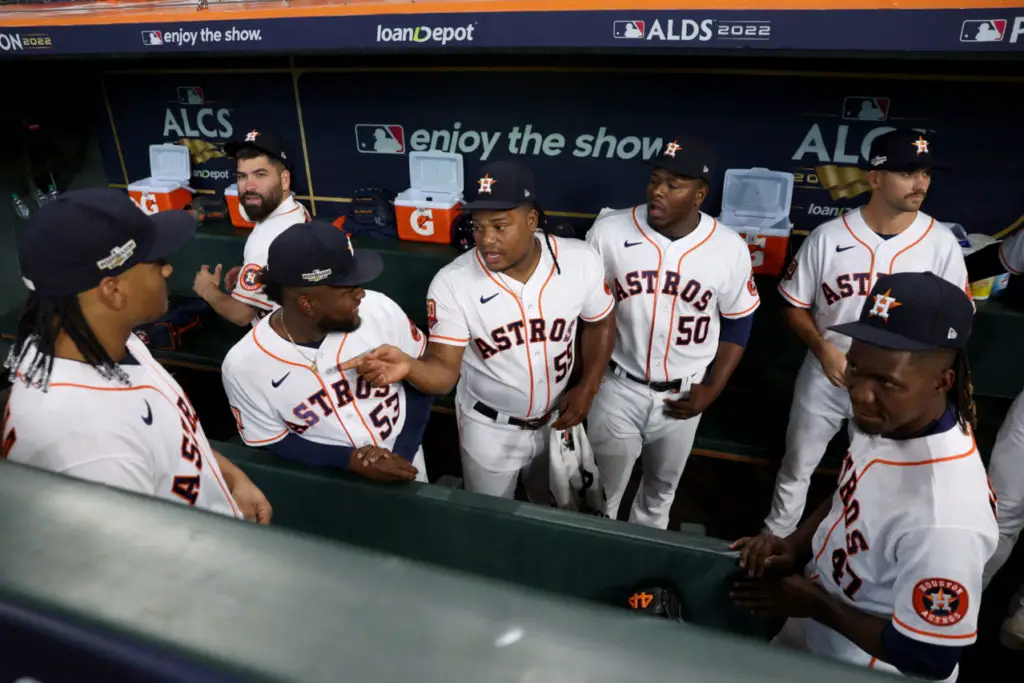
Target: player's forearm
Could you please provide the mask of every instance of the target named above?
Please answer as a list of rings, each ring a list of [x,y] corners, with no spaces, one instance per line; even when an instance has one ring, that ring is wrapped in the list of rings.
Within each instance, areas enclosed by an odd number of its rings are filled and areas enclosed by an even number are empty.
[[[829,497],[821,503],[815,511],[786,539],[794,549],[796,555],[795,566],[802,567],[812,558],[812,544],[813,536],[828,514],[833,499]]]
[[[218,289],[209,289],[200,293],[201,298],[209,304],[219,316],[239,326],[244,326],[250,324],[257,314],[256,308],[235,299],[230,295]]]
[[[454,370],[441,360],[431,355],[429,347],[426,355],[419,359],[412,359],[410,363],[410,372],[404,379],[421,392],[428,395],[441,396],[448,394],[454,389],[459,377],[459,370]]]
[[[841,634],[871,656],[888,662],[882,643],[882,634],[890,621],[857,609],[821,590],[810,618]]]
[[[229,490],[233,490],[238,483],[249,478],[237,466],[217,451],[214,451],[214,455]]]
[[[613,310],[609,315],[599,321],[583,324],[581,335],[582,372],[579,381],[579,386],[592,390],[595,395],[609,363],[615,342],[615,315]]]
[[[743,356],[745,347],[729,342],[720,342],[710,371],[701,383],[712,388],[719,393],[724,389]]]
[[[783,314],[787,324],[800,340],[804,344],[817,356],[826,342],[817,328],[809,309],[787,306]]]

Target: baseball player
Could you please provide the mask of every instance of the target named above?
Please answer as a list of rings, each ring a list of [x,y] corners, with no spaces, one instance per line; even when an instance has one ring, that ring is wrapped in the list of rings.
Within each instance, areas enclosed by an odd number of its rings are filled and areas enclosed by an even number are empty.
[[[777,478],[770,512],[765,521],[766,529],[781,537],[792,533],[803,515],[810,480],[828,445],[850,414],[850,402],[843,382],[849,339],[830,330],[831,325],[855,320],[876,277],[886,273],[931,271],[966,291],[970,291],[962,249],[951,230],[920,210],[931,183],[931,169],[936,166],[935,150],[927,136],[913,130],[897,130],[880,135],[872,143],[867,178],[872,188],[869,203],[817,227],[804,241],[779,284],[787,323],[809,350],[797,376],[786,435],[786,449]]]
[[[532,501],[547,501],[547,453],[550,429],[565,429],[581,423],[588,413],[614,343],[614,302],[606,285],[601,258],[583,241],[549,236],[539,224],[533,175],[527,167],[515,161],[497,161],[484,167],[478,179],[475,198],[464,206],[473,219],[476,248],[463,254],[439,271],[428,288],[427,303],[430,342],[424,358],[416,359],[392,346],[385,346],[342,367],[356,367],[375,387],[405,378],[426,394],[445,395],[457,384],[456,403],[465,489],[490,495],[512,498],[520,471],[528,470],[523,482]],[[577,385],[568,387],[575,366],[574,347],[578,327],[581,331],[582,370]]]
[[[275,308],[275,304],[267,299],[257,281],[259,273],[266,265],[269,246],[278,235],[295,223],[311,220],[307,210],[295,200],[291,190],[291,173],[288,167],[288,155],[281,138],[272,132],[252,129],[241,139],[224,144],[225,153],[237,159],[236,181],[241,208],[255,225],[245,242],[242,266],[229,272],[225,278],[226,286],[233,291],[228,295],[221,288],[222,264],[217,264],[211,273],[208,265],[203,265],[194,280],[194,291],[222,317],[240,326],[253,325],[263,316]]]
[[[420,443],[432,402],[428,397],[412,398],[401,382],[373,388],[353,371],[339,371],[339,364],[383,343],[395,343],[412,357],[420,357],[427,339],[395,302],[382,294],[362,288],[379,275],[384,267],[379,254],[368,250],[356,253],[347,234],[327,223],[316,221],[290,226],[270,244],[267,267],[257,279],[269,300],[281,306],[262,320],[227,353],[222,366],[223,384],[243,442],[250,446],[265,447],[284,457],[313,465],[343,468],[378,481],[427,480]]]
[[[852,407],[851,444],[839,477],[837,492],[785,540],[767,532],[733,543],[749,576],[735,583],[732,595],[739,605],[765,615],[789,617],[775,642],[872,668],[932,680],[956,681],[962,651],[976,640],[984,566],[998,544],[994,502],[971,429],[976,419],[965,349],[973,321],[973,304],[960,287],[932,273],[910,272],[879,276],[856,321],[830,328],[853,339],[844,376]]]
[[[121,190],[102,189],[71,191],[46,204],[32,217],[18,250],[24,277],[33,285],[7,364],[13,385],[0,429],[1,455],[8,460],[234,517],[270,522],[272,510],[265,497],[240,469],[212,449],[193,406],[179,384],[155,360],[131,330],[166,313],[168,301],[166,280],[173,271],[165,259],[194,236],[195,220],[185,211],[169,211],[147,216]]]
[[[986,567],[986,585],[1008,559],[1024,525],[1024,392],[1014,400],[998,432],[989,467],[989,476],[993,490],[998,502],[999,543],[996,551]],[[1012,606],[1010,615],[1002,625],[1000,639],[1004,646],[1017,650],[1024,649],[1024,584],[1020,592],[1020,600]],[[1005,270],[1016,275],[1024,274],[1024,233],[1018,233],[1000,244],[998,250],[999,260]]]
[[[607,516],[615,518],[636,460],[642,455],[643,478],[628,519],[634,522],[666,529],[674,495],[691,450],[700,416],[722,391],[745,351],[754,312],[761,303],[753,279],[749,250],[743,238],[700,210],[712,172],[712,152],[697,140],[671,139],[653,159],[646,204],[600,215],[585,239],[603,256],[607,277],[617,302],[617,337],[611,361],[588,420],[588,434],[605,487]]]

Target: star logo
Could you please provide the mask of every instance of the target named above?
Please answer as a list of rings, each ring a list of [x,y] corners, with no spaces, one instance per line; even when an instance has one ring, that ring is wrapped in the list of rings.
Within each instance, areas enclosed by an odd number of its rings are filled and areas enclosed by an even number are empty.
[[[257,138],[260,134],[257,130],[252,130],[246,134],[244,139],[246,143],[247,142],[251,143],[255,142]]]
[[[928,141],[921,136],[916,140],[911,143],[917,148],[916,154],[919,155],[923,153],[929,153],[929,145]]]
[[[888,321],[890,309],[903,305],[891,296],[891,289],[887,289],[884,293],[878,294],[874,296],[874,303],[872,307],[869,311],[869,316],[876,316]]]
[[[681,147],[676,140],[672,142],[667,144],[665,150],[664,155],[669,156],[675,158],[677,151],[681,150]]]
[[[479,188],[479,193],[481,194],[485,193],[490,194],[492,193],[492,187],[496,180],[489,177],[489,174],[484,174],[486,175],[478,180]]]

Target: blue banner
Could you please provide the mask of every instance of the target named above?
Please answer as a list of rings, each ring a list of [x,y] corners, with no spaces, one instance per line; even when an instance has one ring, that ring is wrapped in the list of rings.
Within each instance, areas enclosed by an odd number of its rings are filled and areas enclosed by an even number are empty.
[[[719,156],[719,182],[725,169],[761,167],[794,173],[795,181],[791,218],[797,230],[808,230],[847,208],[866,202],[868,189],[862,167],[872,138],[898,125],[921,129],[953,169],[936,175],[924,209],[942,220],[962,224],[968,231],[994,234],[1014,224],[1024,211],[1024,204],[1014,189],[1024,185],[1024,141],[1018,132],[1018,104],[1024,84],[927,80],[603,71],[481,71],[305,71],[299,75],[297,104],[290,73],[108,75],[104,79],[118,136],[102,136],[109,179],[121,183],[117,142],[131,181],[148,176],[148,145],[184,141],[192,151],[192,186],[219,191],[232,182],[233,163],[222,154],[221,143],[252,128],[275,128],[290,145],[297,194],[307,195],[311,179],[319,217],[334,218],[357,188],[376,185],[399,191],[409,187],[409,152],[437,149],[462,153],[466,186],[473,185],[484,162],[517,156],[534,168],[543,207],[556,213],[594,215],[603,207],[623,207],[643,201],[648,170],[642,162],[673,137],[696,135],[709,140]],[[717,214],[721,182],[714,185],[705,209]],[[299,107],[307,143],[302,150]],[[105,111],[97,127],[110,129]]]
[[[310,51],[445,51],[453,49],[509,49],[538,48],[553,50],[605,49],[629,51],[734,50],[965,53],[1019,53],[1024,47],[1024,12],[1019,8],[956,10],[862,10],[620,11],[486,12],[431,14],[303,17],[204,21],[193,14],[163,23],[135,23],[73,26],[59,25],[0,29],[0,56],[133,54],[157,56],[230,52],[295,54]]]

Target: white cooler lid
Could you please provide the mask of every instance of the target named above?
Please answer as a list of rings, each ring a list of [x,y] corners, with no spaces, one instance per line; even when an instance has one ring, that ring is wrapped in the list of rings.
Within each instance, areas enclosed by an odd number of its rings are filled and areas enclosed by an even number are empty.
[[[436,151],[409,152],[409,163],[411,188],[425,192],[442,193],[458,196],[462,194],[464,187],[463,160],[461,154]]]
[[[734,215],[747,218],[777,219],[788,216],[790,212],[794,181],[794,175],[788,172],[774,171],[764,168],[753,168],[749,169],[728,169],[725,173],[722,206],[723,214],[727,211]]]
[[[152,178],[163,180],[171,180],[186,183],[190,180],[190,157],[188,148],[182,145],[169,143],[151,145],[149,150],[151,175]]]

